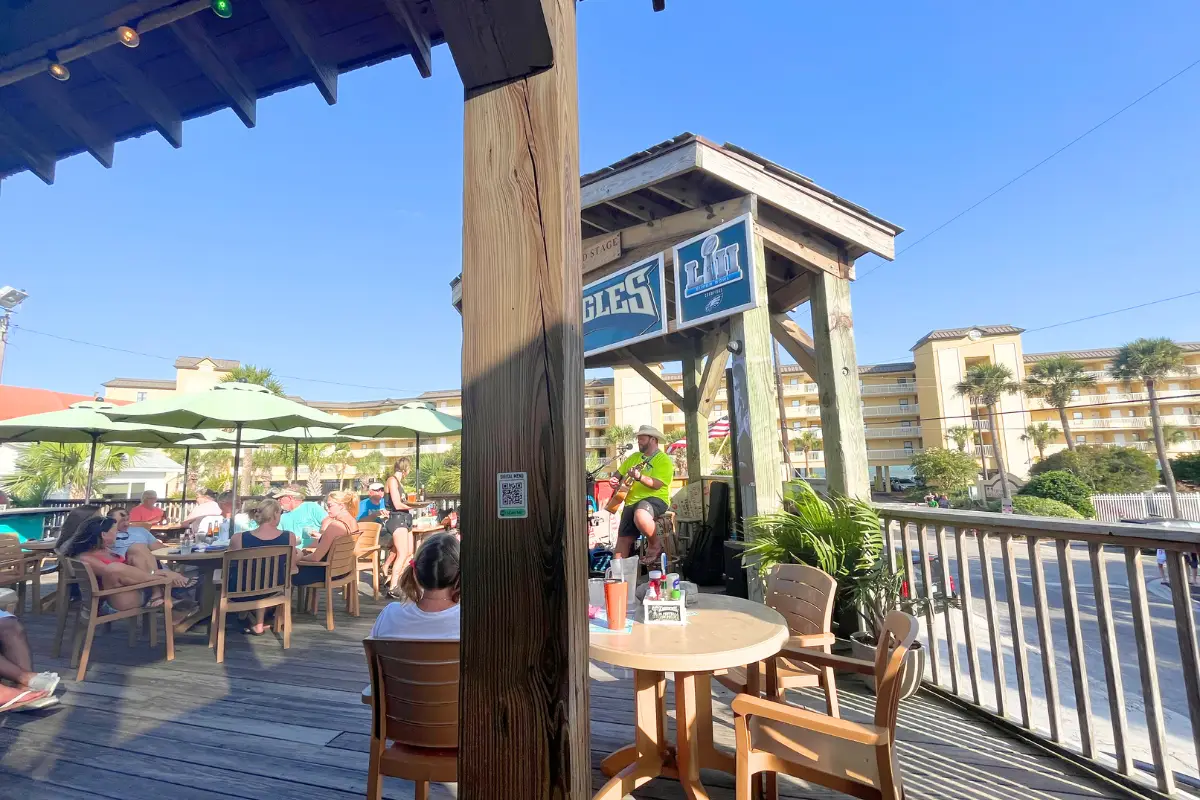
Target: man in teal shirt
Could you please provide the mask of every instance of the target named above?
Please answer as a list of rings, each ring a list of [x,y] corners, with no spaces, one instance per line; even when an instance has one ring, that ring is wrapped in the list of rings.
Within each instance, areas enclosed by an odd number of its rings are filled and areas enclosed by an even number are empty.
[[[658,446],[664,435],[653,426],[643,425],[637,431],[638,452],[628,456],[610,480],[615,490],[624,476],[632,476],[633,482],[625,501],[618,530],[618,542],[616,552],[625,558],[631,555],[638,534],[646,536],[647,540],[645,559],[647,563],[654,563],[662,551],[662,545],[656,533],[656,519],[668,511],[670,486],[674,476],[674,462]]]
[[[304,492],[298,484],[289,484],[273,493],[284,512],[280,518],[279,529],[291,532],[300,540],[302,548],[310,546],[328,513],[320,504],[304,500]]]

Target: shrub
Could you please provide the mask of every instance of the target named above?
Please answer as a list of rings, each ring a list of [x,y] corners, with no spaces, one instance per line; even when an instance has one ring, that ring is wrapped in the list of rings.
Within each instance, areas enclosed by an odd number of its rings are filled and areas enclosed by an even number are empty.
[[[978,463],[972,455],[956,450],[934,447],[912,457],[912,464],[916,478],[922,486],[949,494],[965,492],[969,486],[975,482],[979,469]]]
[[[1034,476],[1019,492],[1019,496],[1026,496],[1056,500],[1069,506],[1086,518],[1095,518],[1095,509],[1090,499],[1091,491],[1087,484],[1073,474],[1064,470],[1051,470]]]
[[[1095,493],[1140,493],[1151,489],[1159,482],[1159,473],[1155,459],[1148,454],[1131,447],[1100,445],[1080,445],[1074,451],[1062,450],[1033,465],[1030,471],[1033,476],[1053,471],[1067,471],[1079,478]]]
[[[1029,516],[1057,517],[1075,519],[1083,519],[1082,515],[1073,508],[1065,503],[1053,499],[1026,495],[1019,495],[1013,498],[1014,513]]]
[[[1200,484],[1200,453],[1190,453],[1170,460],[1174,475],[1177,480],[1196,484]]]

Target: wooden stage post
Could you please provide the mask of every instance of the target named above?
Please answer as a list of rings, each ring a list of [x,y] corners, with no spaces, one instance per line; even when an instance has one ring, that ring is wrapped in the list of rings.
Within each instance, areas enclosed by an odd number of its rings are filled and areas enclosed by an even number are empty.
[[[701,480],[702,476],[708,472],[711,459],[709,451],[708,422],[706,415],[700,413],[701,397],[701,382],[703,375],[702,363],[703,355],[699,340],[692,340],[689,344],[689,349],[682,358],[682,377],[684,404],[683,408],[687,448],[686,453],[689,482]]]
[[[463,294],[463,436],[462,637],[459,796],[468,800],[583,800],[591,795],[586,595],[587,563],[583,458],[583,386],[580,201],[574,0],[541,0],[555,62],[549,70],[467,92],[464,123],[463,283],[471,288]],[[498,518],[498,473],[527,473],[527,519]],[[469,7],[482,14],[489,8],[480,3]]]

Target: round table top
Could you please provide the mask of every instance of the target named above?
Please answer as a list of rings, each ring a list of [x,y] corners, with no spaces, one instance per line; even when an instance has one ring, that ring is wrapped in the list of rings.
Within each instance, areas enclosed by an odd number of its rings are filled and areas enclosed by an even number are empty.
[[[735,597],[702,593],[697,595],[695,604],[686,608],[689,616],[685,625],[655,624],[647,625],[635,620],[631,634],[611,633],[592,633],[589,638],[589,658],[609,664],[635,669],[668,672],[705,672],[745,665],[770,657],[780,651],[790,636],[786,621],[778,612],[762,604]]]
[[[178,548],[163,548],[153,550],[152,553],[155,557],[168,561],[177,562],[186,562],[203,561],[215,559],[222,559],[228,548],[214,550],[207,550],[203,552],[193,552],[189,554],[181,554],[177,552],[170,552]]]

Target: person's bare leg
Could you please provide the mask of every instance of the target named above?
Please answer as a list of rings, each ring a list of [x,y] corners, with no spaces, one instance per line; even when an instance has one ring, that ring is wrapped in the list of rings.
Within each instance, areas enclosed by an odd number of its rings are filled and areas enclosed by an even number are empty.
[[[637,509],[634,513],[634,523],[638,530],[645,536],[647,541],[646,554],[646,559],[656,559],[661,551],[661,547],[656,535],[656,524],[654,516],[650,511],[643,509]]]
[[[26,635],[20,623],[15,617],[0,619],[0,651],[5,659],[18,669],[30,675],[34,675],[31,651]],[[4,675],[11,679],[15,679],[8,675]]]
[[[623,558],[628,558],[632,553],[636,537],[632,536],[619,536],[615,548],[615,554],[619,555]]]
[[[393,533],[393,550],[395,557],[390,582],[390,589],[393,594],[398,590],[400,578],[412,555],[411,550],[411,532],[405,528],[396,528]]]
[[[131,544],[126,552],[125,557],[126,563],[137,568],[150,572],[159,568],[158,562],[149,549],[147,545],[141,543]],[[161,599],[163,595],[163,587],[155,587],[151,589],[152,598]]]
[[[2,655],[0,655],[0,678],[8,680],[19,686],[28,686],[30,681],[35,677],[36,673],[22,668]]]
[[[30,692],[26,698],[18,705],[14,707],[14,709],[46,697],[46,693],[41,691],[35,692],[31,692],[23,687],[14,688],[5,686],[0,686],[0,705],[7,703],[19,695],[24,692]]]

